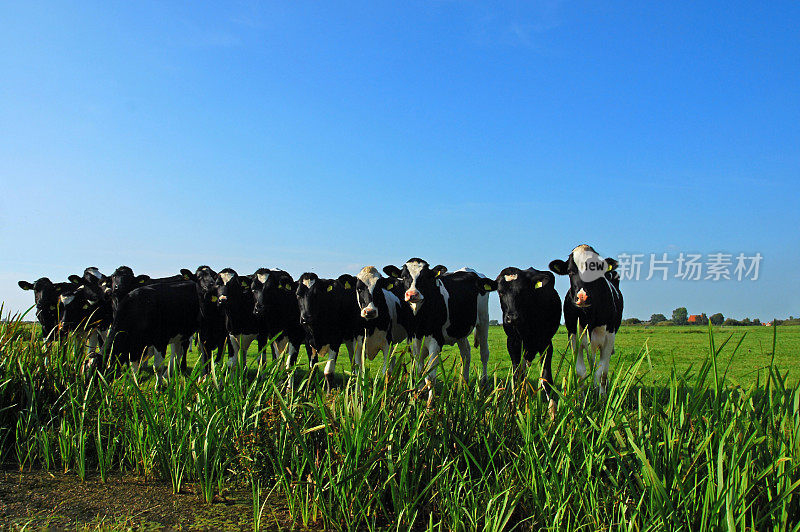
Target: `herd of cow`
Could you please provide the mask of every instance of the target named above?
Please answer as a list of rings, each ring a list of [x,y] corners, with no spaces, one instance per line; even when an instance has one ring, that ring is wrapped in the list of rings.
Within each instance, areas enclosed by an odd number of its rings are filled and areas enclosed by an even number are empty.
[[[96,361],[104,352],[103,366],[130,363],[136,371],[141,360],[151,352],[158,381],[176,372],[177,359],[186,370],[186,352],[195,333],[204,373],[227,352],[229,366],[235,365],[255,339],[261,356],[269,346],[273,357],[284,356],[288,370],[294,367],[300,347],[304,344],[312,367],[320,356],[328,354],[324,374],[327,385],[332,387],[338,350],[344,343],[355,367],[383,352],[383,372],[393,367],[392,346],[404,341],[409,341],[416,371],[422,376],[432,398],[441,347],[457,344],[463,361],[463,377],[468,380],[471,356],[469,336],[474,330],[474,346],[480,350],[483,383],[488,377],[488,292],[499,292],[508,349],[515,372],[523,368],[538,354],[543,355],[542,386],[553,413],[557,396],[553,393],[551,368],[552,340],[560,324],[562,307],[552,272],[569,277],[570,285],[563,303],[564,320],[576,355],[576,372],[581,379],[587,375],[582,351],[597,352],[595,382],[604,395],[615,335],[621,323],[623,304],[615,260],[601,258],[590,245],[577,246],[566,260],[552,260],[548,270],[505,268],[494,280],[467,268],[451,272],[441,265],[432,267],[422,259],[412,258],[400,268],[390,265],[383,268],[386,278],[373,266],[364,267],[356,276],[346,274],[327,280],[306,272],[296,280],[284,270],[260,268],[251,275],[240,275],[228,267],[217,273],[206,265],[171,277],[157,278],[136,274],[124,265],[107,277],[92,267],[60,284],[43,277],[34,282],[18,281],[23,290],[34,290],[37,317],[48,342],[70,331],[88,346]],[[172,353],[165,372],[163,364],[168,344]]]

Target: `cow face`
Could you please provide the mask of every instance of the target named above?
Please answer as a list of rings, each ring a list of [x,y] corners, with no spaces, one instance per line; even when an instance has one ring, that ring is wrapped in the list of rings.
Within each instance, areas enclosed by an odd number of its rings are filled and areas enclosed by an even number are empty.
[[[617,261],[610,258],[603,259],[591,246],[582,245],[575,248],[570,254],[567,261],[557,260],[552,261],[549,266],[550,270],[559,275],[569,275],[571,287],[567,297],[574,305],[580,308],[587,308],[591,306],[593,301],[592,292],[606,283],[606,276],[617,267]]]
[[[424,303],[425,295],[439,290],[436,284],[436,278],[448,269],[444,266],[440,265],[430,268],[427,262],[418,258],[412,258],[404,264],[402,270],[392,265],[385,266],[383,270],[387,275],[398,280],[405,287],[404,299],[411,307],[414,314],[418,312]]]
[[[515,327],[528,320],[527,312],[541,308],[543,303],[551,300],[555,291],[555,277],[552,273],[533,269],[521,270],[512,266],[501,271],[496,280],[503,316],[504,324]]]
[[[277,321],[277,317],[274,316],[276,309],[274,307],[277,301],[281,301],[289,296],[293,297],[298,285],[287,272],[280,270],[273,270],[262,268],[253,273],[251,287],[254,298],[254,315],[272,321]]]
[[[134,289],[144,285],[150,278],[146,275],[135,276],[133,270],[126,266],[119,266],[111,276],[111,292],[112,300],[115,310],[121,299]]]
[[[215,295],[217,299],[217,303],[221,308],[232,307],[236,307],[248,294],[251,290],[251,280],[247,277],[240,277],[235,270],[229,268],[225,268],[218,273],[215,279]]]
[[[60,325],[62,329],[71,330],[81,326],[85,327],[100,319],[99,310],[103,302],[103,294],[101,289],[96,285],[86,283],[79,286],[73,293],[60,295],[58,300]]]
[[[47,277],[43,277],[32,283],[25,281],[19,281],[18,286],[24,290],[32,290],[34,294],[36,310],[36,317],[42,326],[44,337],[48,336],[58,323],[58,305],[59,297],[63,294],[68,294],[74,291],[74,288],[67,283],[54,284]]]
[[[297,285],[296,295],[300,312],[300,322],[310,333],[316,324],[320,322],[323,317],[328,306],[326,303],[339,295],[342,288],[336,280],[328,279],[320,279],[315,273],[304,273],[300,278]]]
[[[196,282],[198,295],[201,303],[201,312],[205,314],[206,311],[217,306],[217,298],[215,282],[218,274],[208,266],[199,266],[194,273],[187,269],[181,269],[180,272],[184,279]]]
[[[393,278],[384,278],[375,267],[369,266],[362,269],[356,277],[356,288],[357,298],[362,318],[369,320],[375,319],[379,316],[379,312],[378,308],[384,306],[385,297],[382,290],[391,290],[396,282]]]

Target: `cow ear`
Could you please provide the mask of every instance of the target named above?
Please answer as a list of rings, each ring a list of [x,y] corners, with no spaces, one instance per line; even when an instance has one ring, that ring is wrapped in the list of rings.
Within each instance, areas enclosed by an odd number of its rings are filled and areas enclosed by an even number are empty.
[[[69,281],[74,284],[79,285],[83,283],[84,279],[74,274],[73,274],[68,277]]]
[[[607,271],[611,271],[614,270],[618,267],[618,263],[615,259],[611,258],[605,258],[605,261],[607,265]]]
[[[136,276],[134,280],[136,284],[143,284],[150,280],[151,278],[147,275],[142,275]]]
[[[552,260],[549,265],[549,269],[553,272],[559,275],[567,275],[567,263],[562,260]]]
[[[548,286],[552,286],[555,282],[555,277],[551,272],[546,272],[542,275],[539,275],[533,278],[532,282],[535,289],[542,288]]]
[[[22,290],[26,290],[26,291],[35,289],[32,283],[23,280],[19,280],[21,281],[18,281],[18,285]]]
[[[439,276],[443,273],[447,272],[447,268],[442,265],[438,265],[433,268],[432,269],[433,272],[435,277]]]
[[[185,268],[180,269],[180,273],[186,281],[187,280],[193,281],[197,281],[196,275],[192,272]]]
[[[390,277],[400,279],[402,275],[400,274],[402,273],[400,269],[393,265],[388,265],[383,268],[383,272]]]
[[[496,281],[488,278],[478,277],[476,281],[476,285],[480,293],[483,294],[493,291],[496,291],[498,286]]]
[[[339,276],[337,280],[343,286],[345,290],[350,290],[355,288],[356,284],[356,278],[353,276],[348,274],[344,274]]]

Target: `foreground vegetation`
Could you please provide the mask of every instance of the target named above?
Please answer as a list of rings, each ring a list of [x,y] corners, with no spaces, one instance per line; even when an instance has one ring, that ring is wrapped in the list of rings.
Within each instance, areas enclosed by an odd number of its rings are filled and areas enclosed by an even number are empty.
[[[759,351],[759,371],[730,369],[739,358],[750,363],[746,337],[693,333],[703,344],[703,353],[695,351],[693,364],[656,367],[661,359],[643,338],[635,352],[621,335],[622,353],[615,361],[607,400],[598,398],[591,388],[575,380],[569,351],[553,361],[563,395],[555,421],[535,391],[539,368],[531,368],[527,382],[514,384],[502,370],[487,389],[459,380],[460,361],[451,356],[445,363],[435,407],[429,410],[416,393],[419,382],[410,374],[407,353],[389,379],[374,372],[342,380],[340,389],[325,394],[320,376],[301,371],[294,392],[286,392],[286,371],[272,361],[244,370],[218,371],[214,377],[198,383],[199,366],[188,376],[171,379],[166,388],[155,390],[150,379],[125,373],[108,382],[99,374],[81,375],[79,349],[70,342],[63,350],[44,348],[39,339],[13,320],[0,324],[0,461],[20,468],[68,471],[80,479],[96,475],[102,480],[123,473],[167,482],[175,493],[191,488],[198,496],[197,505],[209,505],[225,491],[246,489],[251,499],[251,525],[256,529],[285,522],[270,501],[280,500],[281,509],[295,525],[335,529],[555,529],[559,530],[623,528],[633,530],[800,529],[800,386],[774,363],[783,345],[780,329],[769,329],[770,341]]]

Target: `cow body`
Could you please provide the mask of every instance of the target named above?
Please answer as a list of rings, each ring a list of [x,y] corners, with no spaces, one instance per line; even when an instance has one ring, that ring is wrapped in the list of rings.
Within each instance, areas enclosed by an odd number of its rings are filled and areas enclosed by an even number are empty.
[[[300,314],[300,320],[306,332],[306,340],[315,356],[329,355],[324,372],[327,387],[331,389],[334,383],[335,367],[338,351],[344,343],[352,360],[354,354],[356,338],[365,327],[364,321],[361,317],[355,291],[356,279],[351,275],[343,275],[336,279],[322,279],[313,273],[304,273],[299,279],[296,293]]]
[[[160,371],[167,345],[171,345],[172,355],[167,370],[168,376],[174,373],[176,356],[184,356],[183,350],[187,340],[198,330],[200,319],[200,309],[195,282],[181,281],[170,283],[156,283],[132,290],[119,303],[109,335],[110,353],[113,361],[124,363],[138,363],[149,346],[153,346],[156,360],[154,366],[159,385],[164,377]]]
[[[252,275],[252,283],[251,287],[254,298],[253,314],[265,324],[267,339],[274,339],[272,347],[274,353],[286,357],[286,370],[291,370],[296,363],[300,347],[305,341],[305,330],[300,321],[300,312],[296,292],[297,284],[288,272],[278,269],[261,268]],[[307,345],[307,352],[309,356],[309,363],[311,367],[316,363],[316,359],[311,353]]]
[[[356,337],[355,352],[355,365],[361,368],[364,356],[372,361],[379,352],[383,352],[383,372],[392,371],[394,364],[394,357],[389,360],[391,347],[406,339],[412,317],[410,307],[401,300],[403,290],[395,279],[382,277],[376,268],[369,266],[362,269],[356,277],[356,294],[361,316],[365,321],[365,329]]]
[[[208,266],[199,266],[194,273],[186,269],[181,269],[181,274],[183,278],[194,282],[196,286],[200,315],[200,320],[198,326],[198,345],[200,352],[204,375],[208,375],[213,360],[220,361],[225,351],[226,346],[230,348],[225,315],[217,303],[215,284],[217,273]],[[216,349],[216,358],[213,357]]]
[[[226,329],[232,348],[228,361],[228,366],[233,368],[239,358],[245,363],[247,350],[253,341],[257,341],[259,354],[267,344],[268,339],[264,320],[254,314],[255,299],[251,288],[252,276],[239,276],[236,271],[230,268],[225,268],[217,274],[214,286],[217,303],[224,313],[225,317]]]
[[[425,375],[426,385],[429,390],[429,402],[433,396],[440,351],[444,345],[458,345],[463,363],[463,378],[468,381],[471,355],[468,335],[475,329],[475,345],[479,346],[483,368],[481,382],[485,383],[488,377],[488,361],[489,357],[488,340],[488,293],[496,288],[495,281],[466,268],[450,273],[441,265],[431,268],[423,259],[413,258],[404,264],[402,270],[392,265],[384,267],[384,273],[401,281],[404,288],[404,298],[412,313],[408,331],[417,370],[422,371],[423,339],[424,349],[429,355]]]
[[[611,355],[614,351],[615,336],[621,324],[623,308],[623,299],[619,287],[619,276],[613,271],[617,264],[615,260],[608,258],[602,259],[591,246],[581,245],[572,250],[567,260],[555,260],[550,263],[550,270],[560,275],[568,275],[570,280],[570,288],[565,295],[563,306],[565,323],[576,358],[576,372],[579,378],[584,378],[587,372],[582,353],[590,347],[592,358],[599,351],[596,361],[595,380],[601,394],[605,395],[607,388],[607,378]]]
[[[496,279],[503,317],[503,327],[507,337],[507,345],[515,375],[524,374],[526,365],[534,360],[535,354],[541,354],[542,360],[541,380],[546,398],[549,402],[550,412],[554,415],[558,396],[554,392],[551,364],[553,351],[552,340],[559,327],[561,315],[561,300],[555,289],[555,276],[548,271],[541,271],[531,268],[524,270],[510,267],[502,270]]]

